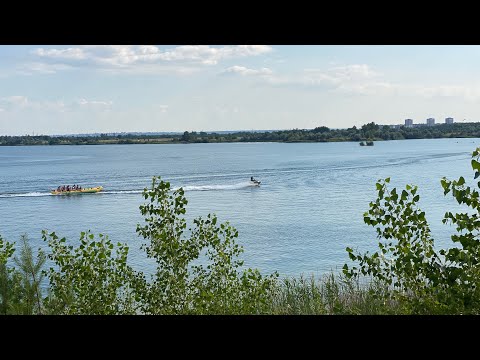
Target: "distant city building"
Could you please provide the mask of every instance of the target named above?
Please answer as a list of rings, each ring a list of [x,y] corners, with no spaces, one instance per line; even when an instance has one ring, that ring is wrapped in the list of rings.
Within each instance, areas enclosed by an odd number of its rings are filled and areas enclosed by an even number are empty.
[[[435,124],[435,119],[433,118],[427,118],[426,121],[427,126],[434,126]]]
[[[445,119],[445,124],[452,124],[454,123],[454,119],[452,117],[448,117],[446,118]]]
[[[405,119],[405,126],[408,127],[412,127],[413,125],[413,120],[411,119]]]

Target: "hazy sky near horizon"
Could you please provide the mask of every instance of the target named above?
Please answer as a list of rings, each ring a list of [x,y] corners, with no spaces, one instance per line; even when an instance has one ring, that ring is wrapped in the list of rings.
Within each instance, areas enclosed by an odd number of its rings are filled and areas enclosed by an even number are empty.
[[[432,46],[422,45],[366,46],[362,45],[348,46],[305,45],[282,46],[255,45],[197,46],[152,45],[142,46],[12,46],[0,45],[0,135],[49,134],[138,131],[193,131],[313,128],[319,126],[338,128],[357,126],[373,121],[380,124],[400,124],[408,117],[419,123],[432,116],[439,122],[450,116],[457,121],[480,121],[480,46]]]

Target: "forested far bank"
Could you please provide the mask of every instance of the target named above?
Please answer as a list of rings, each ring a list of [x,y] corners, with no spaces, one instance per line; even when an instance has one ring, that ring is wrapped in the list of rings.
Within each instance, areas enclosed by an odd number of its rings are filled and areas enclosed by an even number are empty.
[[[438,124],[433,126],[399,127],[393,127],[389,125],[379,125],[372,122],[358,128],[354,126],[346,129],[331,129],[325,126],[321,126],[313,129],[298,129],[260,132],[245,131],[225,133],[186,131],[182,134],[134,134],[124,133],[118,134],[78,135],[50,136],[46,135],[0,136],[0,146],[43,145],[92,145],[125,144],[208,143],[239,142],[324,142],[365,141],[446,138],[475,138],[480,137],[480,123],[474,122],[468,123]]]

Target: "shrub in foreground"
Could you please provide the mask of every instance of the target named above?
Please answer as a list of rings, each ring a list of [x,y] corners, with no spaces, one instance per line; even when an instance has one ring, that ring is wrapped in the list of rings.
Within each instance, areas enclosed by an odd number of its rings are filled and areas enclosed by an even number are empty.
[[[451,236],[453,243],[451,248],[436,250],[425,214],[418,206],[419,197],[416,186],[409,185],[400,193],[394,188],[390,191],[387,185],[391,179],[388,178],[376,184],[378,195],[375,202],[371,202],[369,211],[364,214],[365,223],[375,228],[379,239],[378,246],[379,251],[363,254],[354,252],[352,248],[347,248],[350,258],[358,263],[358,267],[345,264],[343,270],[348,279],[368,275],[388,286],[389,290],[388,295],[389,299],[402,305],[404,313],[422,314],[449,313],[480,313],[480,307],[480,206],[478,190],[467,185],[464,177],[451,181],[444,178],[440,181],[446,195],[450,192],[459,204],[469,207],[470,211],[454,214],[450,212],[445,213],[443,222],[456,225],[457,234]],[[474,172],[474,180],[480,176],[480,148],[472,153],[471,165]],[[476,184],[480,189],[480,181]]]

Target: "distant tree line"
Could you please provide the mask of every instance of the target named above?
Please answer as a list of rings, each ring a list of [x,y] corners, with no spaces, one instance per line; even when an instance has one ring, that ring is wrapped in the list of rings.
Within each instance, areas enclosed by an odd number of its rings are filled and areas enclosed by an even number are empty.
[[[372,122],[358,128],[354,126],[346,129],[331,129],[325,126],[317,127],[313,129],[297,129],[266,132],[253,132],[243,131],[231,133],[214,133],[186,131],[182,134],[160,134],[156,135],[148,134],[141,135],[137,134],[100,134],[100,136],[48,136],[44,135],[38,136],[0,136],[0,145],[6,146],[27,145],[91,145],[114,144],[138,144],[181,143],[257,142],[324,142],[363,141],[445,138],[469,138],[480,137],[480,123],[466,123],[440,124],[433,126],[409,127],[402,126],[395,128],[388,125],[379,125]]]

